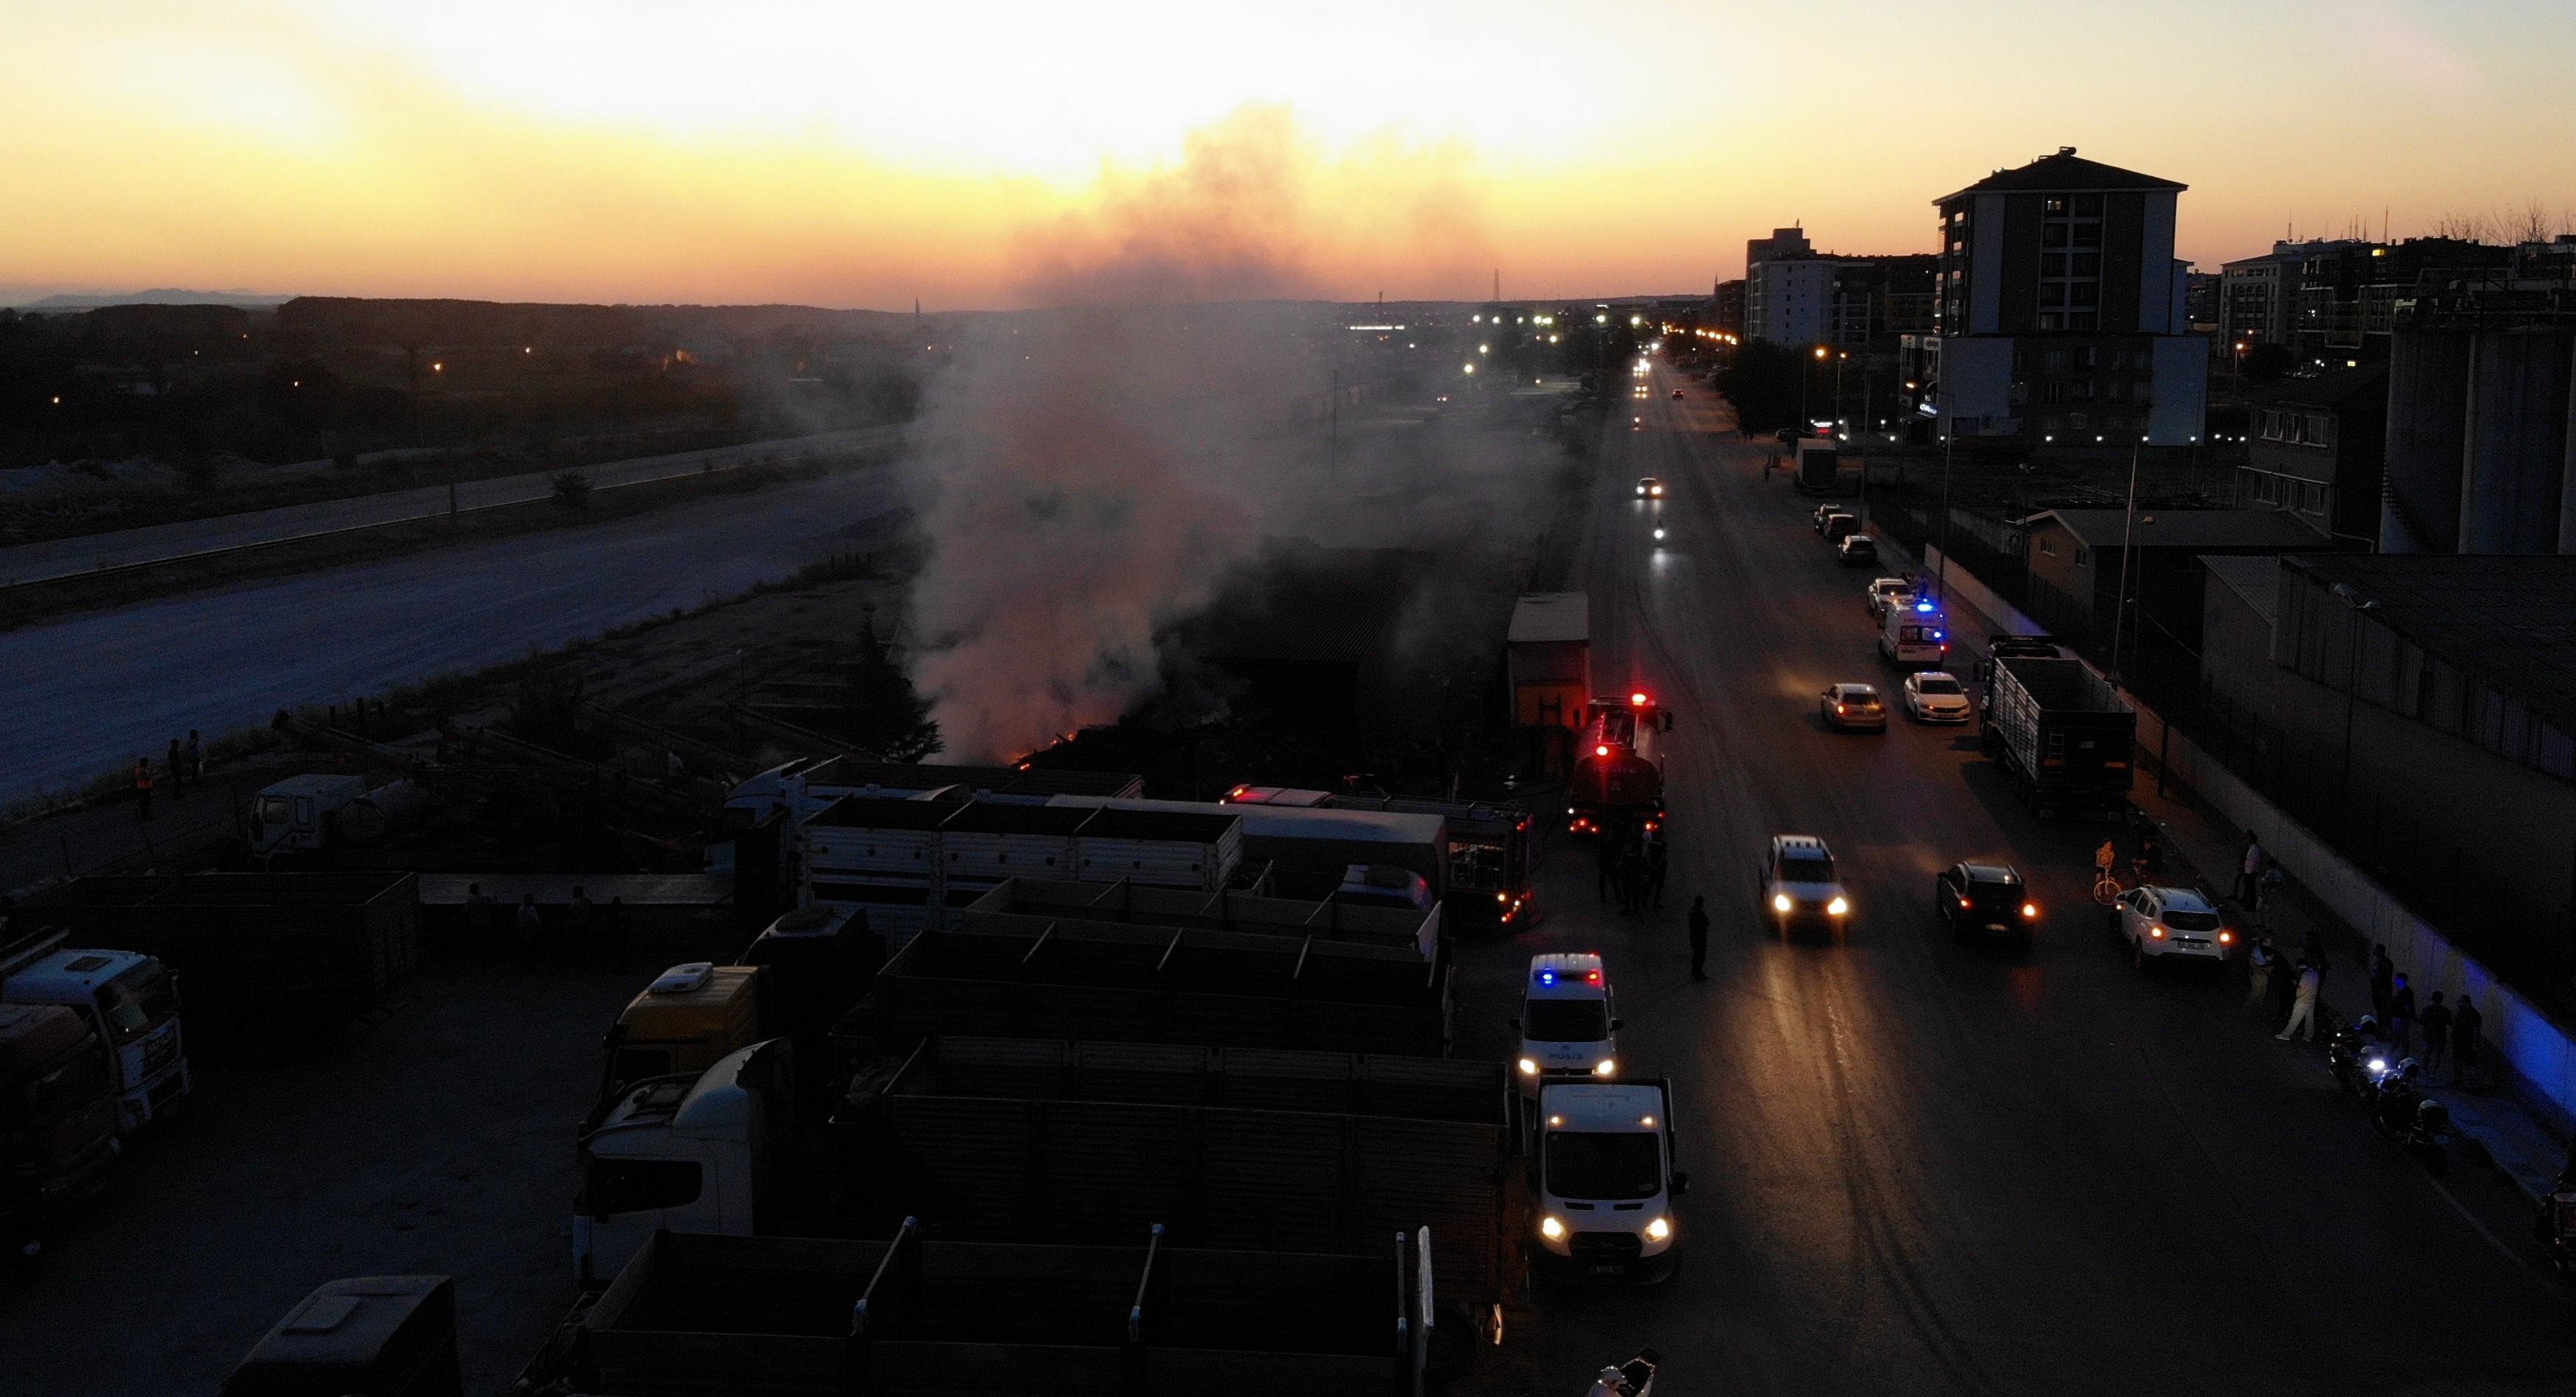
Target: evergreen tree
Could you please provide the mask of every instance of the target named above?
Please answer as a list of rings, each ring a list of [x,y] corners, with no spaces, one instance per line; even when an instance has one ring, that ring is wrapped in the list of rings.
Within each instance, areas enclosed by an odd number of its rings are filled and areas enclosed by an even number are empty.
[[[866,607],[859,640],[859,665],[850,682],[848,705],[850,734],[860,745],[894,763],[915,763],[944,749],[937,723],[929,718],[931,702],[919,695],[895,655],[895,647],[879,637],[874,624],[874,607]]]

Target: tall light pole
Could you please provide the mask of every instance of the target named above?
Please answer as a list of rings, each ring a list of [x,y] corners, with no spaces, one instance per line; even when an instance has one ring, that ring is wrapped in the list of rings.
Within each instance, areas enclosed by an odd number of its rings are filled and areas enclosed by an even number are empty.
[[[2347,709],[2337,800],[2348,819],[2351,809],[2349,782],[2350,778],[2358,683],[2358,663],[2363,632],[2362,628],[2364,616],[2379,609],[2380,603],[2375,599],[2363,598],[2347,583],[2337,582],[2330,590],[2350,611],[2348,642]]]
[[[2132,461],[2127,497],[2122,560],[2115,609],[2115,625],[2111,661],[2114,677],[2124,682],[2125,674],[2122,662],[2122,647],[2127,627],[2129,582],[2134,551],[2137,487],[2140,455],[2145,438],[2141,436],[2133,446]]]
[[[1842,379],[1844,363],[1848,358],[1848,352],[1837,351],[1835,355],[1836,378],[1833,411],[1834,420],[1839,427],[1845,420],[1842,413]]]
[[[1811,427],[1812,420],[1809,407],[1809,391],[1813,376],[1811,363],[1802,371],[1799,421],[1797,425],[1801,436],[1805,435]],[[1813,348],[1813,359],[1820,362],[1827,356],[1827,350],[1822,344]]]
[[[1936,566],[1936,595],[1946,607],[1946,565],[1949,554],[1950,492],[1951,469],[1955,450],[1956,419],[1945,412],[1942,418],[1944,455],[1940,501],[1939,556]]]

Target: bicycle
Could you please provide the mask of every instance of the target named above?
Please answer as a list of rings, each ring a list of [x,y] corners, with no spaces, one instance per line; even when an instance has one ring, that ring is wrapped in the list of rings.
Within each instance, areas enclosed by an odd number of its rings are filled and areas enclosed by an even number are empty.
[[[2092,898],[2098,905],[2108,906],[2113,904],[2125,889],[2113,870],[2104,869],[2098,871],[2097,877],[2092,886]]]

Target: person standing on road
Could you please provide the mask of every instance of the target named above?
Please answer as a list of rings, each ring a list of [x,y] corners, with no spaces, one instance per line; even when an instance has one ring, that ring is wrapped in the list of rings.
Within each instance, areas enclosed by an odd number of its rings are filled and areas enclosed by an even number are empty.
[[[149,758],[138,758],[134,771],[133,780],[138,799],[139,821],[150,822],[153,818],[152,801],[155,784]]]
[[[2098,876],[2097,881],[2111,877],[2117,861],[2117,853],[2114,840],[2108,835],[2094,853],[2094,861]]]
[[[170,785],[170,798],[175,800],[185,794],[185,766],[179,739],[174,736],[168,743],[165,758],[165,768],[168,773]]]
[[[2483,1016],[2476,1008],[2471,997],[2464,993],[2459,998],[2452,1013],[2451,1036],[2455,1066],[2451,1080],[2453,1085],[2469,1084],[2473,1073],[2477,1072],[2482,1048],[2481,1035]]]
[[[2425,1046],[2420,1060],[2425,1081],[2431,1083],[2449,1056],[2450,1041],[2455,1017],[2451,1008],[2444,1003],[2444,992],[2435,989],[2420,1016]]]
[[[2383,1024],[2389,1020],[2393,995],[2394,969],[2384,943],[2374,943],[2370,958],[2369,971],[2370,994],[2373,1014]]]
[[[1644,863],[1644,898],[1651,901],[1653,907],[1660,909],[1667,876],[1669,855],[1666,841],[1656,831],[1648,830]]]
[[[1598,899],[1603,902],[1610,902],[1618,868],[1618,842],[1615,832],[1605,827],[1597,834],[1596,851],[1596,863]]]
[[[534,968],[537,944],[542,931],[542,915],[532,892],[523,893],[523,899],[515,914],[515,936],[523,968]]]
[[[2405,974],[2394,974],[2387,1012],[2383,1019],[2388,1028],[2389,1040],[2393,1051],[2400,1057],[2411,1055],[2413,1048],[2413,1031],[2418,1015],[2414,992]]]
[[[190,781],[201,789],[204,783],[205,757],[199,730],[190,729],[182,751],[187,767]]]
[[[1692,978],[1696,981],[1707,981],[1704,965],[1708,942],[1710,920],[1705,908],[1705,895],[1695,895],[1688,916],[1688,932],[1690,949]]]
[[[2239,902],[2252,907],[2258,898],[2258,878],[2264,868],[2265,855],[2254,833],[2248,829],[2240,867],[2237,894]]]
[[[2278,955],[2270,938],[2262,937],[2250,948],[2248,958],[2249,992],[2244,1003],[2244,1011],[2250,1015],[2263,1015],[2270,998],[2270,982]]]
[[[2322,978],[2314,962],[2303,962],[2297,983],[2292,1014],[2282,1031],[2275,1036],[2277,1041],[2287,1041],[2297,1031],[2304,1041],[2313,1041],[2315,1010]]]

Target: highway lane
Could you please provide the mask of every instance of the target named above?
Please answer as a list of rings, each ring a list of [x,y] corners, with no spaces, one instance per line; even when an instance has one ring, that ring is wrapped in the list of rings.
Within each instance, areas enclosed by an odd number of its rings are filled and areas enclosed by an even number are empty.
[[[433,676],[467,672],[738,592],[854,546],[854,528],[896,507],[900,483],[895,470],[871,468],[683,504],[595,525],[512,536],[157,599],[0,633],[0,779],[0,801],[75,787],[197,727],[212,736],[264,722],[277,708],[346,700]]]
[[[1828,733],[1815,721],[1815,694],[1831,681],[1897,682],[1878,662],[1861,598],[1869,573],[1838,569],[1785,478],[1761,479],[1762,444],[1736,442],[1701,389],[1677,403],[1660,371],[1647,400],[1622,399],[1604,432],[1595,515],[1578,570],[1592,596],[1597,688],[1647,688],[1678,711],[1670,767],[1675,866],[1664,911],[1623,919],[1594,900],[1588,850],[1559,843],[1547,875],[1548,921],[1467,957],[1465,1050],[1507,1055],[1506,1016],[1529,952],[1601,949],[1621,997],[1623,1059],[1673,1076],[1691,1193],[1678,1210],[1688,1252],[1679,1276],[1654,1290],[1543,1292],[1550,1372],[1573,1376],[1650,1344],[1669,1354],[1677,1393],[2565,1392],[2576,1369],[2576,1294],[2536,1272],[2518,1195],[2476,1170],[2437,1186],[2332,1097],[2311,1053],[2277,1045],[2240,1010],[2242,978],[2135,972],[2085,895],[2086,852],[2102,829],[2032,821],[1966,731],[1897,724],[1885,737]],[[1929,883],[1940,866],[1969,855],[2008,857],[2029,875],[2052,917],[2032,954],[1956,946],[1930,923]],[[1753,869],[1772,833],[1822,834],[1837,852],[1859,912],[1846,943],[1775,937],[1756,919]],[[1706,891],[1716,923],[1708,984],[1689,981],[1682,917],[1692,891]],[[1652,473],[1672,486],[1662,506],[1636,502],[1633,480]]]

